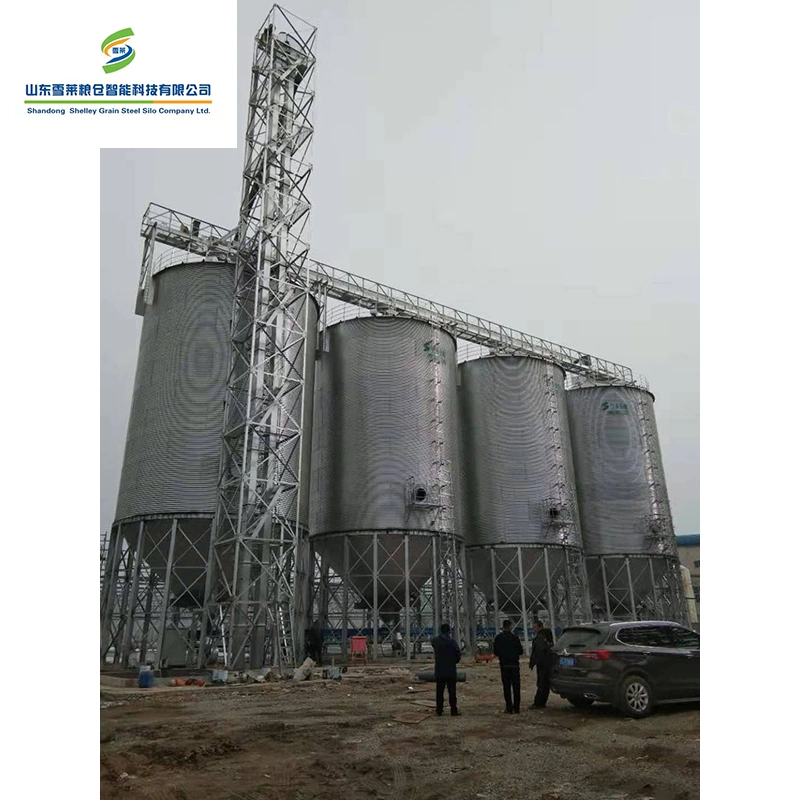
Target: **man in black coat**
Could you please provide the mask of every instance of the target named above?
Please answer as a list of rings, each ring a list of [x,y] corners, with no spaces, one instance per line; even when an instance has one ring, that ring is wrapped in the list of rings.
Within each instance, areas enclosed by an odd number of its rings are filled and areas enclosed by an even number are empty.
[[[503,631],[495,637],[493,651],[499,662],[506,708],[504,713],[520,713],[520,675],[519,656],[523,654],[523,647],[519,638],[512,632],[513,625],[511,620],[507,619],[503,623]]]
[[[461,657],[460,648],[456,642],[450,635],[450,626],[445,623],[440,626],[440,634],[432,638],[431,643],[433,647],[435,658],[436,698],[436,712],[440,717],[443,712],[444,690],[447,686],[451,716],[460,716],[457,706],[456,690],[457,674],[456,666],[460,661]]]
[[[544,627],[540,621],[536,620],[533,624],[534,630],[536,634],[533,643],[529,665],[531,670],[536,666],[537,676],[537,691],[533,702],[529,708],[541,709],[545,707],[550,693],[550,683],[552,668],[552,649],[553,641],[552,632]]]

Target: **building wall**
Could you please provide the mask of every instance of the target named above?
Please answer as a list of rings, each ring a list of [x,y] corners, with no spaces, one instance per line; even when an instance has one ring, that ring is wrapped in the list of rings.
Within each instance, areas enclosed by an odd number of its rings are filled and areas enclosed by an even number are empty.
[[[698,619],[700,615],[700,548],[699,543],[690,545],[681,543],[682,536],[678,536],[678,554],[681,564],[689,569],[691,575],[693,588],[694,588]]]

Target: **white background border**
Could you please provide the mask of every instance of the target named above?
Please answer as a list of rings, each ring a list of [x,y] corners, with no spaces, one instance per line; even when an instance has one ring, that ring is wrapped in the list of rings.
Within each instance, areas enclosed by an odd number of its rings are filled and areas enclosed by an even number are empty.
[[[708,798],[783,797],[795,793],[795,637],[792,629],[797,608],[798,524],[795,515],[797,433],[792,389],[797,348],[799,130],[797,104],[799,10],[793,2],[702,2],[702,364],[704,720],[702,788]],[[2,316],[5,521],[1,564],[4,595],[5,729],[13,739],[5,751],[4,794],[11,797],[93,796],[98,779],[97,651],[98,570],[96,524],[98,504],[99,156],[95,147],[32,149],[18,115],[16,75],[32,44],[23,30],[7,38],[3,55],[5,241],[4,312]],[[48,627],[48,599],[56,595],[75,605],[74,627],[53,631]],[[35,10],[45,16],[49,3],[38,2]]]

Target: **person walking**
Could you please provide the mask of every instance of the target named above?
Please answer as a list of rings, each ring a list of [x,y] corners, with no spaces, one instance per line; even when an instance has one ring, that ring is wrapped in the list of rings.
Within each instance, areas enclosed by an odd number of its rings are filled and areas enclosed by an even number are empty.
[[[550,691],[550,683],[552,668],[552,651],[553,639],[552,632],[544,627],[540,621],[536,620],[533,624],[535,635],[532,647],[529,666],[532,671],[536,666],[537,678],[537,691],[533,702],[529,708],[533,709],[543,709],[546,705]]]
[[[439,717],[443,714],[444,692],[447,687],[451,716],[459,716],[456,693],[457,673],[456,665],[460,662],[461,657],[460,648],[456,642],[450,635],[450,626],[445,623],[440,626],[440,634],[431,639],[435,657],[435,666],[434,673],[436,681],[436,713]]]
[[[504,714],[520,713],[520,672],[519,657],[524,653],[522,644],[518,636],[513,633],[513,622],[507,618],[503,623],[503,630],[495,637],[493,651],[499,662],[504,696],[506,708]]]

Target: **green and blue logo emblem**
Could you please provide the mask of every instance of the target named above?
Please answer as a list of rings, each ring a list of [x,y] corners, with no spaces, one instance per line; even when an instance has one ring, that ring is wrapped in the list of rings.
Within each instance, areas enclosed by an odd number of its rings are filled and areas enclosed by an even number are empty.
[[[106,74],[117,71],[129,65],[133,60],[135,56],[135,51],[131,45],[126,43],[134,34],[131,28],[125,28],[114,33],[106,38],[102,43],[101,50],[105,55],[111,58],[102,68]]]

